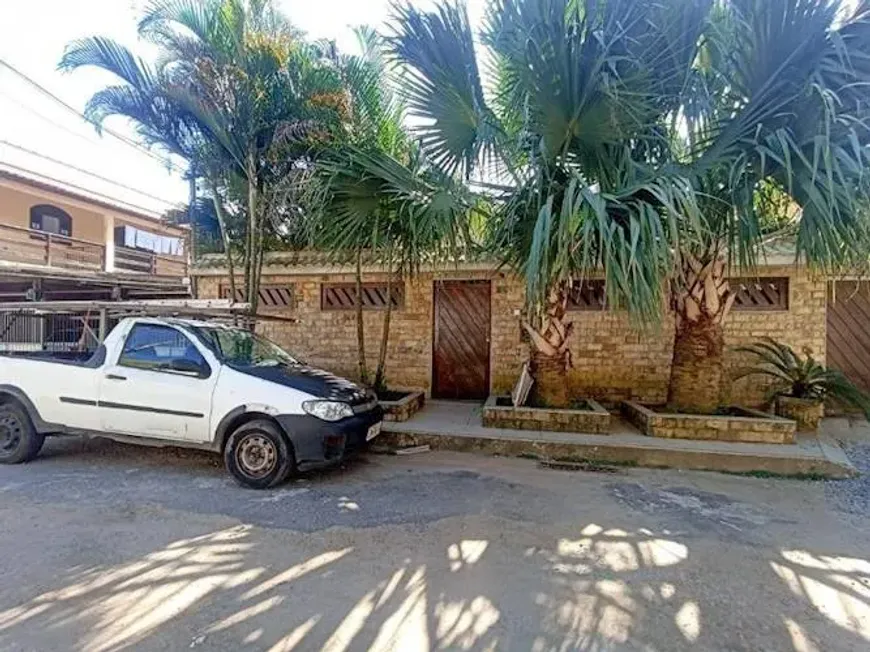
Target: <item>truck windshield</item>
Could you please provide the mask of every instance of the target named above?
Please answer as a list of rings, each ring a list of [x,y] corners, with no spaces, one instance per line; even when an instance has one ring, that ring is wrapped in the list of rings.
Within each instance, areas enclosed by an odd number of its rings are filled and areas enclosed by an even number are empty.
[[[266,339],[247,330],[232,328],[213,328],[201,327],[197,329],[200,334],[216,351],[223,362],[243,366],[273,366],[283,364],[299,364],[299,362],[278,346]]]

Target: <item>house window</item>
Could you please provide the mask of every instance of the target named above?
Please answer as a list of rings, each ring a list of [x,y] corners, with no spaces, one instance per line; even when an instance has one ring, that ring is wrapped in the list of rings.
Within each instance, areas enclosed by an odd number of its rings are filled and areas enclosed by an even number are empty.
[[[567,310],[576,311],[600,311],[606,309],[606,302],[605,283],[604,279],[590,279],[582,281],[575,281],[572,286],[568,299]]]
[[[278,309],[295,307],[295,287],[292,285],[270,284],[261,284],[258,294],[259,300],[258,306],[262,308],[271,308]],[[230,299],[231,288],[227,285],[222,284],[219,291],[221,299]],[[234,301],[240,303],[245,301],[245,292],[243,288],[236,287]]]
[[[321,310],[353,310],[356,306],[356,285],[352,283],[342,283],[338,284],[321,284]],[[387,284],[363,283],[361,290],[361,301],[363,310],[385,310],[387,306]],[[400,282],[391,286],[390,294],[393,308],[400,309],[404,307],[404,284]]]
[[[760,277],[758,278],[735,278],[729,279],[729,284],[732,291],[737,294],[733,305],[733,310],[740,311],[787,311],[789,307],[789,277]]]
[[[70,215],[63,210],[53,205],[42,204],[32,206],[30,210],[30,228],[35,230],[67,237],[71,237],[72,233],[72,219]]]

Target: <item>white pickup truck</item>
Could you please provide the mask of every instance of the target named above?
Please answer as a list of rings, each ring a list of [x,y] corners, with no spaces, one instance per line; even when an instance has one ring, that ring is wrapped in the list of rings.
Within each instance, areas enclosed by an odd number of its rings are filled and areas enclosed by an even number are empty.
[[[227,469],[243,485],[259,489],[277,485],[297,470],[332,464],[359,450],[380,432],[383,413],[374,394],[344,379],[300,363],[276,345],[248,330],[211,323],[180,319],[132,318],[121,320],[90,358],[79,362],[29,355],[0,356],[0,463],[21,463],[36,457],[47,435],[97,435],[131,443],[199,448],[222,452]]]

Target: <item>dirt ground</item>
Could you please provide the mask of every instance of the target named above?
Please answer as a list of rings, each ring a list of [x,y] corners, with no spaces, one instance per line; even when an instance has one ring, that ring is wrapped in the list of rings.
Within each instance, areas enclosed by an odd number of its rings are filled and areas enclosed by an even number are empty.
[[[539,468],[535,461],[440,453],[404,457],[371,455],[341,470],[305,476],[275,491],[257,492],[236,487],[211,454],[139,448],[99,441],[57,440],[33,464],[0,468],[0,650],[332,650],[645,650],[778,650],[815,651],[870,650],[870,523],[865,502],[841,499],[862,485],[622,468],[606,472],[571,472]]]

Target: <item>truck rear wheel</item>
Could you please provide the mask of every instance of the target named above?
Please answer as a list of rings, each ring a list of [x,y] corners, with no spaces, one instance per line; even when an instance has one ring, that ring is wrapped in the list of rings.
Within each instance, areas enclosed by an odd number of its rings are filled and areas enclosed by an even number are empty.
[[[13,401],[8,401],[0,404],[0,463],[7,464],[16,464],[30,461],[37,456],[44,442],[44,436],[37,433],[27,413],[20,405]]]
[[[295,467],[295,461],[290,444],[277,426],[268,420],[263,419],[251,421],[239,427],[230,437],[225,448],[224,457],[226,468],[240,484],[249,488],[262,489],[274,486],[284,481]]]

